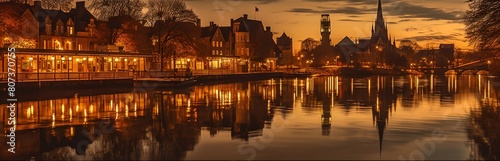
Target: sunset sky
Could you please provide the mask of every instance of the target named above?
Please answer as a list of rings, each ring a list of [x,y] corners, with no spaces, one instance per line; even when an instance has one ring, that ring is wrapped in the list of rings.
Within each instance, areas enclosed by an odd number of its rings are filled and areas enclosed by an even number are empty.
[[[331,39],[333,44],[336,44],[345,36],[351,37],[353,41],[357,38],[365,38],[370,37],[372,22],[376,19],[377,0],[242,0],[238,1],[228,0],[186,0],[188,7],[193,9],[196,14],[202,19],[202,26],[207,26],[210,20],[221,26],[228,26],[231,18],[236,19],[240,17],[244,14],[248,14],[250,19],[262,20],[265,26],[271,26],[271,30],[276,33],[274,38],[281,35],[284,31],[288,35],[293,38],[294,44],[294,50],[299,50],[301,41],[309,37],[320,40],[320,15],[324,13],[330,14],[332,29]],[[415,41],[421,46],[425,48],[429,46],[438,47],[440,43],[454,43],[456,48],[469,49],[468,43],[465,39],[464,25],[462,21],[465,12],[468,8],[468,4],[463,0],[382,0],[384,16],[385,21],[389,23],[388,29],[390,34],[396,37],[398,47],[400,40],[405,39]],[[255,15],[254,8],[259,7],[259,12]]]

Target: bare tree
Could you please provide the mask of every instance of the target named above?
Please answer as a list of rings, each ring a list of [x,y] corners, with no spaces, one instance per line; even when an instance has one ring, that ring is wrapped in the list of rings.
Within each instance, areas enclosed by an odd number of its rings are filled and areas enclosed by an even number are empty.
[[[59,10],[59,9],[65,12],[69,12],[71,9],[73,5],[72,4],[74,0],[41,0],[42,8],[52,10]]]
[[[472,44],[476,46],[480,50],[487,52],[496,52],[500,47],[500,19],[498,18],[500,15],[500,1],[496,0],[467,0],[470,8],[467,12],[465,19],[466,29],[468,37]]]
[[[18,26],[22,26],[23,24],[20,13],[22,12],[22,7],[19,5],[11,5],[8,3],[0,3],[0,17],[2,17],[2,19],[0,22],[0,40],[1,44],[10,43],[11,43],[17,39],[22,35],[22,29]]]
[[[150,0],[147,5],[148,12],[146,14],[145,18],[148,22],[151,25],[158,29],[158,36],[157,51],[160,57],[160,70],[164,70],[164,57],[169,57],[167,56],[173,55],[174,61],[175,63],[176,55],[177,51],[171,50],[172,46],[168,43],[172,41],[180,42],[183,44],[192,45],[196,44],[192,38],[192,29],[186,28],[187,24],[191,23],[195,23],[198,21],[198,17],[191,9],[187,9],[186,3],[182,0]],[[163,53],[165,48],[169,48],[167,53]],[[181,41],[175,41],[177,40],[183,40]],[[175,64],[174,69],[175,71]]]
[[[108,20],[110,17],[121,16],[127,15],[132,17],[137,20],[141,19],[143,17],[142,12],[143,8],[145,7],[145,3],[140,0],[92,0],[92,1],[88,7],[88,8],[98,19],[103,20]]]
[[[149,0],[147,4],[147,7],[148,11],[145,15],[145,18],[151,26],[152,25],[158,20],[163,20],[174,19],[178,22],[189,22],[196,23],[198,16],[190,9],[188,9],[184,1],[185,0]]]
[[[313,50],[322,43],[318,41],[313,39],[314,38],[308,38],[303,41],[302,40],[301,47],[301,51],[300,51],[305,58],[308,59],[312,59],[313,57]]]

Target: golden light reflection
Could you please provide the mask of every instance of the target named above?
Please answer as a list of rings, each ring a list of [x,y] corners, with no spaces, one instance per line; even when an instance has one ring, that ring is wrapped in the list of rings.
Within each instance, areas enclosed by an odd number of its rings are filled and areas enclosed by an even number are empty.
[[[433,74],[431,74],[430,77],[430,93],[432,94],[433,93],[434,85],[434,81]]]
[[[368,82],[367,86],[368,92],[368,96],[372,95],[371,94],[371,80],[372,79],[368,78]]]
[[[94,112],[93,109],[94,111],[94,106],[92,105],[90,105],[90,109],[89,109],[91,114],[92,113]]]
[[[128,105],[125,105],[125,117],[128,118],[129,117],[128,115],[129,111],[128,113],[129,110]]]
[[[52,128],[56,127],[55,126],[55,113],[52,113]]]
[[[481,76],[482,75],[478,74],[478,89],[480,93],[482,91],[481,86]]]
[[[354,88],[354,82],[352,77],[351,80],[351,84],[350,82],[351,88],[351,96],[353,94]]]
[[[72,109],[70,107],[69,111],[70,119],[70,123],[72,120],[72,115],[73,117],[72,113]]]
[[[61,116],[62,120],[64,120],[65,112],[65,108],[64,104],[60,107],[62,108],[62,112]]]

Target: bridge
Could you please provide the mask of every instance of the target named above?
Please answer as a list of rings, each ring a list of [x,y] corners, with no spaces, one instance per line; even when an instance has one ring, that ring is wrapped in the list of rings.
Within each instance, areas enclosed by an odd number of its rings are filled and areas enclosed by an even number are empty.
[[[458,75],[462,74],[466,71],[470,71],[475,74],[479,72],[480,71],[489,71],[489,66],[493,60],[497,60],[500,59],[500,55],[499,57],[495,57],[482,59],[474,61],[473,61],[459,65],[452,68],[423,68],[417,69],[418,71],[425,72],[429,73],[431,70],[434,71],[441,71],[442,73],[451,71],[455,71],[453,72]]]

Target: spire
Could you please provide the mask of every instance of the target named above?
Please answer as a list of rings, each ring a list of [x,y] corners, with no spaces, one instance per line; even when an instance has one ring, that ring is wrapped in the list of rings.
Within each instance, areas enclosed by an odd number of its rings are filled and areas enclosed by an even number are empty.
[[[372,28],[371,31],[373,35],[374,32],[374,27],[372,22]]]
[[[377,21],[383,22],[384,21],[383,18],[382,7],[381,0],[379,0],[378,3],[377,17]]]
[[[396,39],[394,35],[393,40],[393,44],[396,48]]]

